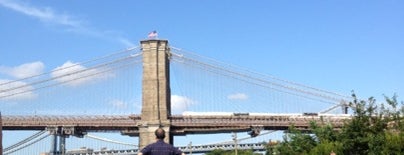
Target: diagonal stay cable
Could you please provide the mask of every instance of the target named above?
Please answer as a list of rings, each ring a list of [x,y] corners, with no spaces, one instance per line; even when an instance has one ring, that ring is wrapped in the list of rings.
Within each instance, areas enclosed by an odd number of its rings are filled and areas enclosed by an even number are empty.
[[[290,91],[287,91],[273,87],[268,87],[267,85],[261,84],[244,79],[229,75],[225,74],[221,72],[216,72],[203,68],[201,68],[207,71],[212,73],[217,74],[231,78],[238,80],[255,85],[265,88],[267,88],[280,92],[287,94],[304,98],[312,100],[321,102],[326,103],[333,105],[337,105],[339,103],[335,103],[336,100],[332,100],[335,102],[327,101],[321,99],[310,97],[303,95],[297,94],[299,93],[294,93]],[[184,63],[183,61],[179,61],[177,62]],[[176,61],[175,58],[174,61]]]
[[[0,93],[3,93],[9,91],[20,89],[25,87],[29,87],[31,86],[40,84],[55,80],[65,77],[75,75],[81,73],[83,73],[87,71],[91,71],[95,69],[103,67],[116,63],[130,59],[134,58],[134,56],[128,56],[126,57],[125,57],[115,60],[105,63],[94,66],[86,69],[80,70],[74,72],[61,75],[53,77],[48,79],[37,81],[32,83],[28,83],[28,84],[16,87],[12,87],[12,88],[5,89],[1,92]],[[0,96],[0,99],[3,98],[10,96],[14,96],[12,95],[3,95],[5,96]],[[135,57],[137,57],[136,55]]]
[[[250,73],[255,74],[273,79],[279,81],[293,85],[309,89],[316,91],[334,95],[349,99],[351,99],[351,97],[346,95],[344,95],[337,93],[321,89],[313,87],[298,83],[287,80],[281,79],[271,75],[268,75],[256,72],[239,67],[221,62],[214,59],[202,56],[199,55],[193,52],[188,52],[183,50],[179,48],[173,47],[172,46],[170,47],[176,51],[186,53],[199,57],[201,57],[209,60],[215,63],[226,65],[231,67],[236,68],[239,70],[242,70]]]
[[[104,59],[117,55],[130,51],[140,48],[136,46],[134,47],[129,48],[122,50],[120,50],[111,54],[104,56],[100,57],[90,60],[75,64],[67,67],[61,68],[56,69],[51,71],[39,74],[27,77],[15,80],[2,83],[0,83],[0,86],[13,83],[20,81],[26,80],[32,78],[38,77],[44,75],[59,71],[81,65],[96,61]],[[0,92],[2,91],[1,89]]]
[[[128,66],[131,64],[125,64],[127,65],[117,66],[119,67],[110,68],[101,72],[99,72],[91,74],[85,76],[79,77],[64,81],[58,83],[50,84],[45,86],[23,91],[10,94],[2,96],[0,96],[0,99],[10,97],[12,96],[21,94],[29,92],[46,88],[55,86],[60,85],[74,81],[97,75],[111,71],[117,69],[124,68],[121,66]],[[140,62],[135,62],[132,64],[138,63]]]
[[[260,78],[252,77],[252,76],[241,73],[235,72],[236,71],[231,71],[222,67],[216,66],[199,61],[191,58],[183,57],[179,57],[187,61],[193,62],[202,66],[206,66],[206,67],[218,70],[223,71],[227,73],[232,75],[236,75],[245,78],[250,79],[264,83],[268,83],[274,86],[275,86],[289,90],[292,90],[298,92],[315,96],[328,99],[335,101],[340,101],[341,99],[329,96],[316,93],[310,91],[304,90],[298,88],[282,85],[284,84],[281,84],[264,80]],[[223,73],[219,72],[219,73],[223,75]]]
[[[48,134],[47,134],[42,137],[36,140],[31,142],[31,143],[26,144],[16,149],[8,151],[4,151],[4,155],[8,155],[15,152],[25,148],[34,144],[48,137],[50,135]]]
[[[28,138],[22,140],[17,143],[3,149],[4,152],[8,152],[6,151],[11,150],[28,142],[38,137],[46,132],[45,130],[41,131],[40,131],[34,134],[29,137],[26,137]]]

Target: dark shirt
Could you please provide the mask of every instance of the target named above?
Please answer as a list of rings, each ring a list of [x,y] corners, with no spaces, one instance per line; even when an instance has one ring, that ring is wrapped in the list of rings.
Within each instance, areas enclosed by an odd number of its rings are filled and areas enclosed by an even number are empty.
[[[183,153],[179,149],[174,147],[171,145],[166,143],[162,140],[158,140],[157,142],[147,145],[146,147],[141,150],[141,151],[143,154],[144,155],[180,155]]]

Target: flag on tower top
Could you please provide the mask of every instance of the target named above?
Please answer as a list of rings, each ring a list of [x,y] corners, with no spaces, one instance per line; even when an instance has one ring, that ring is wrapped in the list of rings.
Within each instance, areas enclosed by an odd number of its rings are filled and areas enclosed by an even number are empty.
[[[156,39],[158,35],[157,32],[158,31],[153,31],[149,33],[148,36],[149,39]]]

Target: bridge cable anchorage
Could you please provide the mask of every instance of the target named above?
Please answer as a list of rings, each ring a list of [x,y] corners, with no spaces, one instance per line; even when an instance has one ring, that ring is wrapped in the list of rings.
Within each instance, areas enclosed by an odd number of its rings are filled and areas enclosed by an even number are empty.
[[[21,146],[22,147],[17,148],[13,150],[6,151],[5,150],[4,155],[8,155],[15,152],[23,149],[36,143],[50,136],[51,135],[47,134],[43,136],[38,139],[35,140],[31,142]]]
[[[47,79],[31,83],[25,85],[12,88],[6,89],[6,91],[10,91],[20,89],[26,87],[31,87],[32,85],[36,85],[56,80],[62,78],[78,74],[88,72],[94,71],[94,69],[100,68],[106,66],[123,61],[128,60],[134,58],[130,56],[128,56],[114,61],[102,64],[89,68],[81,70],[80,70],[70,73],[65,74]],[[42,87],[30,89],[28,90],[24,90],[20,92],[13,93],[0,96],[0,99],[10,97],[16,95],[34,91],[37,90],[54,86],[60,85],[74,81],[97,75],[111,71],[116,69],[120,69],[125,67],[131,65],[131,63],[116,67],[95,73],[89,74],[81,77],[77,77],[69,80],[65,80],[65,81],[53,84],[50,84]],[[133,64],[138,63],[140,62],[136,62]]]
[[[102,141],[107,142],[118,144],[122,145],[131,146],[138,147],[138,145],[136,145],[128,143],[121,142],[113,140],[111,140],[109,139],[96,136],[87,134],[86,136],[85,134],[85,137],[92,138],[93,139]]]
[[[139,49],[139,46],[133,46],[135,47],[130,47],[126,49],[117,51],[105,56],[104,56],[89,60],[66,67],[60,68],[47,72],[35,75],[34,75],[27,77],[19,79],[6,82],[0,83],[0,86],[17,82],[25,80],[30,79],[41,76],[53,73],[54,72],[55,72],[71,68],[81,65],[88,64],[88,63],[104,59],[117,55],[131,51],[136,50],[134,49]],[[3,92],[3,90],[0,90],[0,92]]]
[[[306,89],[311,89],[317,91],[334,95],[339,96],[345,98],[351,98],[353,97],[326,90],[317,88],[302,84],[287,80],[278,78],[274,76],[260,73],[244,68],[238,66],[230,65],[232,64],[227,64],[223,62],[218,61],[214,59],[196,54],[195,52],[191,52],[185,51],[180,48],[169,46],[173,49],[177,51],[186,53],[197,56],[198,57],[202,57],[208,59],[217,63],[232,67],[238,69],[236,70],[241,70],[254,74],[260,75],[266,77],[268,77],[275,80],[287,83],[301,87],[308,88]]]
[[[202,66],[219,70],[221,70],[217,72],[215,72],[208,70],[206,70],[213,73],[218,74],[249,83],[268,88],[281,92],[297,96],[302,97],[313,100],[316,100],[321,102],[328,103],[335,105],[337,103],[334,103],[341,100],[338,98],[333,97],[326,95],[324,95],[304,90],[298,88],[292,87],[277,83],[268,81],[260,78],[256,78],[248,75],[236,72],[209,64],[190,58],[186,57],[182,57],[181,59],[187,61],[193,62]],[[254,80],[258,82],[264,83],[279,87],[290,91],[291,90],[302,93],[307,94],[334,101],[335,102],[323,101],[325,100],[316,99],[309,97],[286,91],[278,89],[254,82],[252,82],[248,80],[244,80],[240,78],[236,78],[235,76],[230,76],[233,75],[237,75],[241,77]],[[227,75],[227,74],[231,74],[232,75]],[[225,71],[223,72],[219,72],[221,71]]]
[[[6,152],[13,149],[18,147],[38,137],[44,134],[45,133],[47,132],[44,130],[42,131],[40,131],[34,134],[29,137],[27,137],[27,138],[20,141],[15,144],[12,145],[3,149],[4,152]]]

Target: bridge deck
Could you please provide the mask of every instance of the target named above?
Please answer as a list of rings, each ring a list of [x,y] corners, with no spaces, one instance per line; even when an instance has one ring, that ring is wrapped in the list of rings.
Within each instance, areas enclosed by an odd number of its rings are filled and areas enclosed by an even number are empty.
[[[302,129],[308,129],[312,120],[321,123],[327,123],[332,124],[334,128],[340,128],[348,117],[344,116],[285,116],[281,115],[265,116],[188,116],[177,115],[179,116],[171,116],[171,133],[177,135],[183,134],[204,133],[222,133],[234,131],[247,131],[256,126],[268,130],[286,130],[292,124],[296,127]],[[36,116],[10,116],[4,115],[2,119],[3,127],[4,130],[44,130],[48,127],[74,127],[79,129],[82,131],[101,131],[112,130],[128,132],[136,135],[139,126],[148,126],[142,123],[139,115],[123,115],[111,116],[103,115],[91,116],[87,115],[79,116]]]

